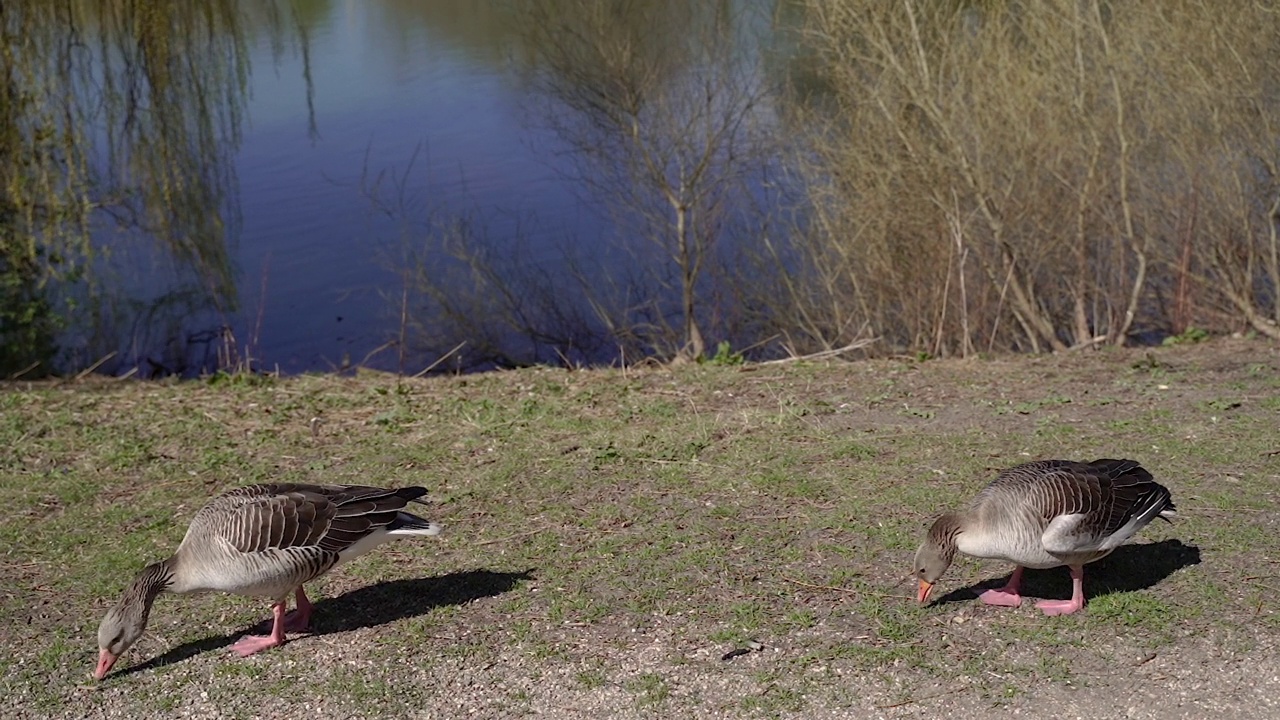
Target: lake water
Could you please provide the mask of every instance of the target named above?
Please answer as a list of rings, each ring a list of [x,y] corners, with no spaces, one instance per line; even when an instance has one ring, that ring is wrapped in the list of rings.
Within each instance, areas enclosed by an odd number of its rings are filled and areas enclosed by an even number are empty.
[[[402,354],[384,344],[399,335],[404,243],[423,233],[433,219],[465,216],[482,225],[484,237],[504,243],[517,236],[528,252],[520,261],[556,265],[560,256],[551,250],[570,244],[588,262],[609,262],[604,241],[610,224],[565,176],[568,165],[558,138],[531,121],[529,96],[520,79],[521,40],[510,4],[478,0],[300,2],[296,28],[287,28],[284,46],[264,36],[250,41],[248,88],[240,142],[232,157],[236,181],[230,204],[238,219],[227,236],[237,292],[236,310],[230,314],[205,313],[183,318],[178,327],[190,339],[225,322],[242,350],[248,348],[262,369],[289,372],[333,369],[350,363],[413,372],[439,357],[439,349],[417,347]],[[723,3],[745,21],[744,32],[768,28],[770,2]],[[164,263],[153,259],[140,280],[146,296],[157,297],[165,293]],[[122,356],[125,370],[156,343],[154,331]],[[394,212],[383,212],[369,197],[375,184],[384,203],[395,199]]]
[[[260,46],[255,56],[248,126],[237,160],[242,221],[235,259],[241,281],[240,338],[256,334],[263,363],[289,371],[328,369],[347,360],[358,362],[396,333],[394,260],[400,256],[400,221],[421,222],[430,211],[475,212],[493,222],[496,234],[504,231],[502,218],[533,210],[548,225],[572,225],[578,221],[575,198],[542,154],[531,148],[518,89],[511,76],[499,10],[474,2],[448,0],[421,2],[344,2],[331,4],[309,29],[315,132],[310,131],[302,58],[295,52],[274,63],[269,47]],[[376,212],[365,188],[378,175],[402,178],[408,217],[386,218]]]
[[[219,368],[293,372],[365,366],[413,374],[447,357],[439,370],[458,371],[535,364],[611,364],[620,360],[767,359],[876,343],[873,352],[953,354],[1154,339],[1201,323],[1220,331],[1240,322],[1272,336],[1275,240],[1266,233],[1271,196],[1254,166],[1275,144],[1243,115],[1204,137],[1185,137],[1185,128],[1206,127],[1236,90],[1206,85],[1193,103],[1173,98],[1144,79],[1167,62],[1169,77],[1240,72],[1237,88],[1261,108],[1275,105],[1267,73],[1141,41],[1144,12],[1120,21],[1138,40],[1122,45],[1131,91],[1091,98],[1134,104],[1123,115],[1164,119],[1100,175],[1081,159],[1128,138],[1064,90],[1078,83],[1079,49],[1021,42],[1024,20],[1058,38],[1099,31],[1088,67],[1110,67],[1107,34],[1085,17],[939,6],[919,31],[914,6],[868,15],[788,0],[201,0],[171,3],[71,1],[6,5],[7,112],[0,112],[7,202],[0,203],[0,377],[50,371],[193,375]],[[1102,123],[1088,133],[1038,131],[1061,124]],[[1086,213],[1062,213],[1064,182]],[[1253,288],[1252,310],[1221,288]],[[1265,48],[1236,56],[1270,63]]]

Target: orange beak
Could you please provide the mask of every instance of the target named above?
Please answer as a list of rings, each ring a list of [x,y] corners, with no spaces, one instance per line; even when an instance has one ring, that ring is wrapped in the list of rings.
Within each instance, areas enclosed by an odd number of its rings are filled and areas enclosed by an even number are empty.
[[[99,659],[95,670],[94,675],[97,680],[102,680],[108,673],[118,658],[111,654],[109,650],[105,649],[101,649]]]
[[[934,583],[929,583],[923,579],[919,581],[919,586],[917,599],[920,604],[925,604],[928,600]]]

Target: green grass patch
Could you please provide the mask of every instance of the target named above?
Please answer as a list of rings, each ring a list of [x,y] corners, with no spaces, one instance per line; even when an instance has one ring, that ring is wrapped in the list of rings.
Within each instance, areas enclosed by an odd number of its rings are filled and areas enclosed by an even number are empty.
[[[1142,350],[972,361],[806,363],[760,368],[713,365],[583,372],[541,369],[411,380],[378,375],[154,383],[11,384],[0,389],[0,553],[1,638],[12,655],[0,660],[0,693],[34,713],[177,715],[217,699],[227,716],[253,716],[259,694],[300,683],[324,683],[324,713],[340,716],[460,715],[440,699],[486,686],[479,714],[497,717],[613,702],[634,713],[791,715],[863,700],[837,688],[864,681],[884,698],[926,702],[914,689],[973,677],[966,690],[994,702],[1016,702],[1037,683],[1077,683],[1091,667],[1111,667],[1115,653],[1099,637],[1167,651],[1191,640],[1276,632],[1280,610],[1257,578],[1241,593],[1235,578],[1267,576],[1280,547],[1272,510],[1280,489],[1274,458],[1277,403],[1269,346],[1210,342],[1159,349],[1154,366]],[[447,526],[441,537],[390,544],[316,582],[316,631],[245,662],[228,654],[225,644],[269,613],[269,602],[224,596],[161,597],[145,639],[119,663],[124,673],[86,693],[97,621],[140,567],[173,551],[193,514],[211,495],[234,486],[266,480],[428,486],[430,504],[420,511]],[[1002,468],[1036,457],[1110,457],[1139,459],[1173,492],[1181,518],[1144,529],[1139,547],[1123,548],[1086,570],[1087,611],[1075,617],[1045,618],[1029,607],[1003,612],[965,597],[918,608],[908,576],[911,556],[932,516],[963,504]],[[961,558],[934,591],[939,597],[1008,574],[1008,566]],[[1036,574],[1033,587],[1045,598],[1069,595],[1065,569]],[[753,640],[767,648],[722,662],[720,656]]]

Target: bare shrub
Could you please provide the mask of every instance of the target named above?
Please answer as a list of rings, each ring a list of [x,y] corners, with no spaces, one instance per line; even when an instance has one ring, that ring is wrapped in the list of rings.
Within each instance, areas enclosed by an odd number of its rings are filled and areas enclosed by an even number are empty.
[[[811,191],[812,216],[797,240],[802,274],[791,282],[793,307],[780,322],[815,348],[837,346],[865,322],[898,347],[944,355],[992,349],[1043,351],[1108,342],[1121,345],[1133,332],[1191,322],[1191,283],[1206,300],[1230,306],[1260,332],[1273,333],[1260,304],[1275,297],[1274,222],[1265,217],[1274,200],[1277,10],[1258,3],[1117,3],[1048,1],[1020,4],[814,2],[807,4],[806,30],[824,97],[798,96],[789,123],[812,138],[801,164]]]

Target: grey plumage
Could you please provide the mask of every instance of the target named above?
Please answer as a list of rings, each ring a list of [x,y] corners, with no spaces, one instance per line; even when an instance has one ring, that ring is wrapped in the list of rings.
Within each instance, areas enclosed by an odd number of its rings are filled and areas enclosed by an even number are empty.
[[[96,674],[101,679],[115,661],[143,633],[154,598],[164,591],[182,593],[216,591],[272,598],[276,623],[269,639],[247,638],[236,648],[244,654],[283,642],[284,620],[283,606],[291,592],[297,594],[299,625],[305,625],[311,607],[301,587],[339,565],[397,537],[438,534],[441,527],[404,510],[410,502],[420,502],[426,490],[420,487],[385,489],[376,487],[271,483],[237,488],[211,499],[194,517],[182,542],[172,557],[145,567],[103,620],[99,630],[100,661]]]
[[[1010,543],[1004,555],[983,555],[1018,562],[1018,556],[1035,556],[1041,553],[1032,545],[1037,537],[1050,558],[1020,563],[1032,567],[1052,567],[1077,561],[1083,563],[1095,561],[1112,551],[1158,515],[1167,516],[1175,511],[1169,491],[1154,481],[1151,475],[1135,461],[1103,459],[1088,463],[1058,460],[1037,461],[1006,469],[971,501],[970,517],[976,513],[977,521],[971,529],[995,533],[1000,536],[1032,541],[1022,548]]]
[[[440,528],[403,510],[409,502],[416,502],[427,491],[419,486],[394,490],[361,486],[329,486],[294,484],[265,484],[236,488],[210,501],[194,518],[175,556],[185,571],[177,576],[172,591],[219,590],[239,594],[284,597],[298,586],[315,579],[338,564],[398,535],[435,535]]]
[[[921,582],[919,599],[926,601],[930,589],[951,563],[957,550],[976,557],[1007,560],[1019,566],[1003,590],[984,593],[984,600],[993,604],[1018,604],[1017,589],[1023,567],[1048,568],[1067,564],[1078,584],[1083,565],[1106,556],[1156,517],[1167,519],[1176,513],[1169,491],[1155,481],[1147,470],[1133,460],[1100,459],[1089,463],[1061,460],[1036,461],[1007,469],[977,495],[963,512],[945,514],[934,523],[917,553],[915,570]],[[1070,612],[1080,608],[1042,602],[1042,610],[1051,605],[1059,612]],[[1083,591],[1073,595],[1073,604],[1083,605]]]

